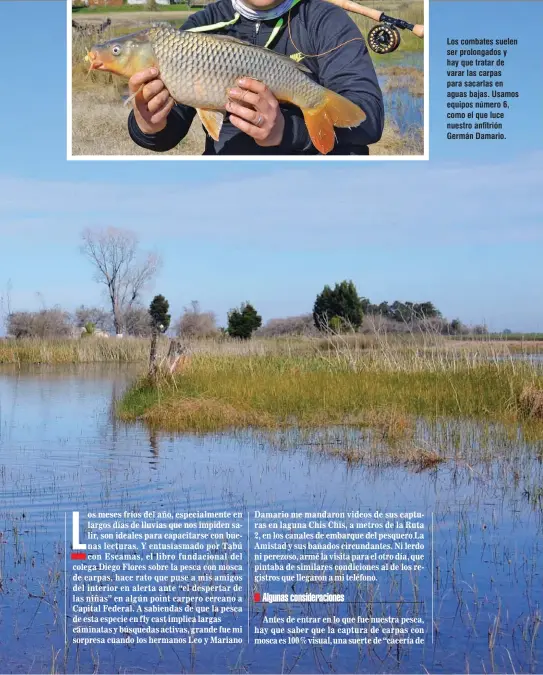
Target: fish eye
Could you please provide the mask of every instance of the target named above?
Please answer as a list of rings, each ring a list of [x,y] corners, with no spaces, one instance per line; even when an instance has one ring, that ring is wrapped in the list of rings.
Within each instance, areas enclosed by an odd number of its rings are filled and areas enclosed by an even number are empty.
[[[120,45],[117,44],[112,47],[112,54],[116,56],[120,54],[121,53],[121,49]]]

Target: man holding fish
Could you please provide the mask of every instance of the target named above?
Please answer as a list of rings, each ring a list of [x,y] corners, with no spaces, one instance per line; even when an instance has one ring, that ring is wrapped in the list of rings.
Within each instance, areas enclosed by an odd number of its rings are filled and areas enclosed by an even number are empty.
[[[312,155],[317,154],[368,155],[369,145],[381,139],[384,123],[383,99],[371,59],[360,31],[343,9],[322,0],[218,0],[190,17],[180,31],[167,26],[158,26],[93,47],[89,55],[92,68],[114,72],[128,77],[133,108],[128,119],[129,134],[137,145],[159,152],[170,150],[185,137],[197,113],[206,131],[205,155]]]

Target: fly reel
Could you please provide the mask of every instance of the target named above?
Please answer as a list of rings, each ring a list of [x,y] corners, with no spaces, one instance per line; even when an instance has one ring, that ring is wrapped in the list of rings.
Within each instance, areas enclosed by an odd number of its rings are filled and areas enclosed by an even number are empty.
[[[401,41],[399,30],[408,30],[420,39],[424,39],[424,25],[420,24],[413,24],[404,20],[389,16],[379,10],[363,6],[352,0],[326,0],[348,11],[359,14],[379,23],[368,32],[367,42],[372,51],[378,54],[386,54],[394,52],[399,46]]]
[[[399,47],[401,40],[400,33],[397,27],[387,22],[385,23],[381,23],[374,27],[369,31],[367,41],[370,48],[377,54],[388,54],[393,52]]]

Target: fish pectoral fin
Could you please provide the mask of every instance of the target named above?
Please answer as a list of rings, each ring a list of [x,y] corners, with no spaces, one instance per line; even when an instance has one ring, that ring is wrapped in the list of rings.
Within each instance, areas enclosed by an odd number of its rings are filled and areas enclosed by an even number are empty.
[[[125,99],[124,104],[126,106],[130,104],[137,96],[142,90],[145,85],[143,84],[142,84],[137,91],[132,94]]]
[[[224,113],[216,110],[206,110],[197,108],[198,115],[204,127],[213,140],[218,141],[220,133],[224,120]]]

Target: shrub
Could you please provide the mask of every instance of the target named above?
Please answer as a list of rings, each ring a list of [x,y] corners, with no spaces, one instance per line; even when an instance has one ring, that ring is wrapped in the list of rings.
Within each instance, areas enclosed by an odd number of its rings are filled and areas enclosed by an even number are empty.
[[[202,312],[199,305],[198,301],[192,301],[191,306],[184,308],[184,312],[178,321],[175,328],[176,334],[180,337],[195,338],[216,337],[219,332],[216,326],[216,318],[214,313],[210,311]]]
[[[313,315],[315,326],[320,330],[330,327],[338,332],[342,327],[347,328],[357,329],[361,326],[363,318],[363,300],[359,296],[356,287],[352,281],[343,281],[339,284],[336,284],[333,290],[327,284],[323,290],[317,297],[314,304]],[[341,323],[335,322],[336,328],[331,326],[331,322],[336,316]]]
[[[168,330],[172,316],[168,312],[169,308],[169,304],[163,295],[156,295],[152,301],[149,308],[149,313],[151,320],[152,326],[156,328],[159,332],[164,333]]]
[[[255,334],[261,337],[275,337],[292,335],[301,336],[309,336],[318,334],[311,314],[305,314],[291,317],[269,319],[266,324],[258,329]]]
[[[52,308],[34,312],[26,311],[13,312],[8,316],[7,323],[7,334],[17,338],[46,338],[71,337],[73,332],[69,314],[58,308]]]
[[[262,321],[261,317],[250,303],[246,302],[238,308],[231,310],[228,315],[228,332],[230,336],[243,339],[249,339],[252,335],[261,325]]]

